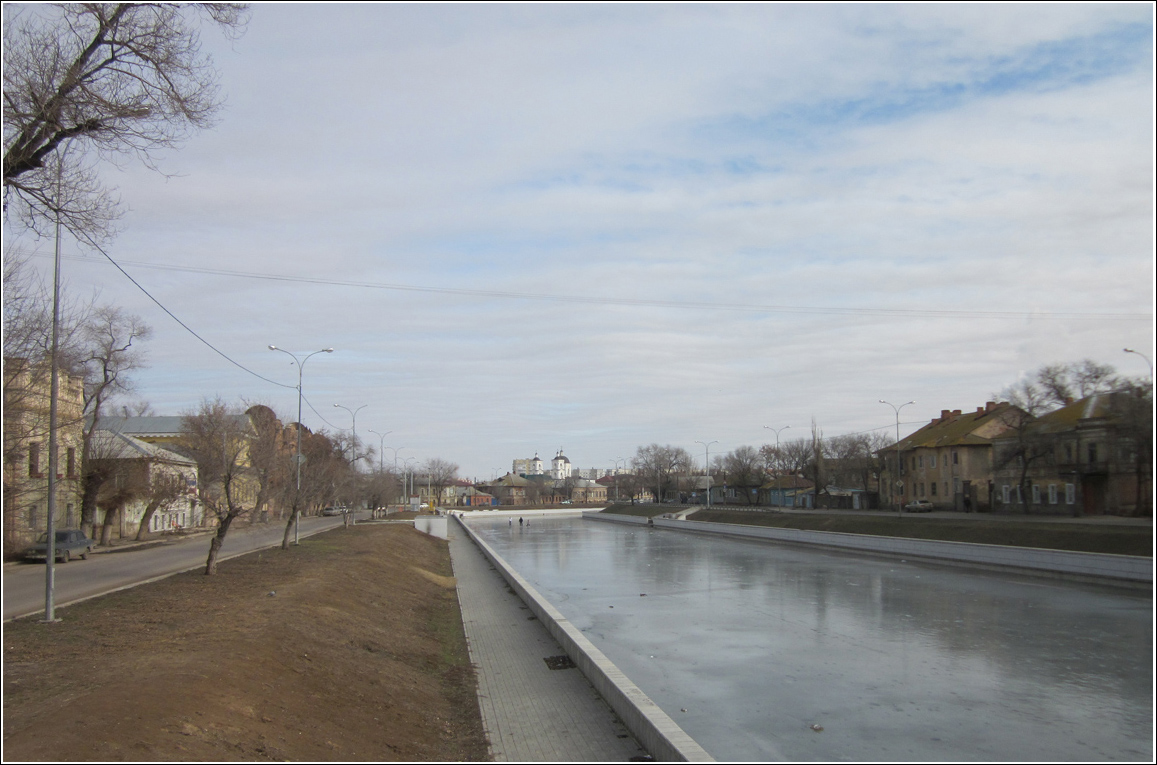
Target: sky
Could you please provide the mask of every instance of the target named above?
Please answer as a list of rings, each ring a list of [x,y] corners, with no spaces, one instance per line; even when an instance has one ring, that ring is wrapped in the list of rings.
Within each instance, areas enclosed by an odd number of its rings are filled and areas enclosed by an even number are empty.
[[[1150,370],[1127,346],[1154,358],[1154,16],[1151,4],[1037,4],[958,5],[418,5],[256,4],[246,34],[232,43],[208,27],[202,41],[218,68],[226,103],[217,125],[158,157],[160,173],[129,162],[103,168],[127,209],[108,252],[150,294],[216,350],[191,335],[99,254],[66,240],[64,274],[67,291],[121,305],[154,327],[136,392],[160,414],[182,414],[208,398],[271,405],[286,422],[297,418],[297,366],[270,344],[312,357],[303,367],[304,424],[333,431],[351,426],[391,463],[440,457],[459,465],[461,476],[486,480],[511,470],[512,460],[562,451],[578,469],[623,466],[641,445],[668,444],[711,455],[809,435],[895,431],[898,404],[903,437],[947,409],[973,410],[1041,365],[1090,358],[1137,377]],[[32,262],[50,274],[52,245],[6,229],[5,236],[41,253]]]

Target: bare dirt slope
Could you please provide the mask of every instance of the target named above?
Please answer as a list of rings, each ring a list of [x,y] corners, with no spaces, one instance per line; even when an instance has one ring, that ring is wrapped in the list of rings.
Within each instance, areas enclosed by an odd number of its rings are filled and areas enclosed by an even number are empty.
[[[61,624],[40,624],[35,617],[4,625],[3,760],[380,760],[421,761],[484,760],[488,757],[446,543],[393,523],[340,529],[304,540],[297,549],[267,551],[224,562],[214,578],[192,572],[59,610]]]

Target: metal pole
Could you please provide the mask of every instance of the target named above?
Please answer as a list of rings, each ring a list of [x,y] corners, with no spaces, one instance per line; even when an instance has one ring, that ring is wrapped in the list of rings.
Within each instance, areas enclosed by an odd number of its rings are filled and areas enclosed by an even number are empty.
[[[890,403],[881,399],[879,402],[892,406],[895,412],[896,424],[896,471],[893,489],[898,488],[900,469],[900,460],[901,458],[899,445],[900,441],[899,434],[899,411],[905,406],[915,404],[915,401],[910,401],[897,407]],[[895,492],[897,508],[898,518],[902,518],[901,499],[898,492]]]
[[[296,475],[296,487],[294,525],[294,545],[299,544],[299,520],[301,512],[300,503],[301,475],[301,467],[302,459],[301,454],[302,404],[303,395],[302,391],[303,369],[304,363],[315,354],[322,353],[333,353],[333,347],[309,353],[303,360],[298,360],[296,355],[284,349],[269,344],[268,349],[285,353],[291,357],[299,370],[299,382],[297,387],[298,397],[298,413],[296,427],[296,449],[295,453]]]
[[[357,470],[356,464],[358,459],[357,452],[356,421],[356,416],[357,412],[369,405],[359,406],[356,410],[352,410],[342,405],[334,403],[333,407],[344,409],[352,414],[352,440],[353,458],[351,462],[351,466],[356,474]],[[351,511],[342,515],[345,517],[344,525],[348,527],[350,517],[353,513],[351,508]]]
[[[773,430],[776,435],[776,458],[782,466],[782,458],[780,452],[780,432],[784,429],[789,429],[791,426],[784,426],[778,429],[773,428],[769,426],[762,426],[766,429]],[[777,498],[780,502],[782,507],[783,493],[782,484],[779,489],[780,493],[779,497]],[[777,479],[781,476],[777,473]],[[779,471],[781,474],[782,470]]]
[[[710,509],[711,503],[711,479],[709,471],[709,445],[711,444],[718,443],[717,439],[710,442],[695,441],[697,443],[705,445],[705,467],[706,487],[707,501],[706,505],[707,509]]]
[[[1153,364],[1145,354],[1140,353],[1140,352],[1130,348],[1124,348],[1123,351],[1127,353],[1131,353],[1139,356],[1148,363],[1150,374],[1150,379],[1152,382],[1154,375],[1154,369]]]
[[[45,622],[57,622],[54,609],[55,543],[56,484],[58,464],[58,432],[59,368],[58,359],[60,303],[61,241],[60,202],[61,176],[64,158],[62,154],[58,168],[55,232],[54,278],[53,293],[53,309],[51,337],[49,434],[48,452],[47,515],[46,529],[47,537],[45,595]]]

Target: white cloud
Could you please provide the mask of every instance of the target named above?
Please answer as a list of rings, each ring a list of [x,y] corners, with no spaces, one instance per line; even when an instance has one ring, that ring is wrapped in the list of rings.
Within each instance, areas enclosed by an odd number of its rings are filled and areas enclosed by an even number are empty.
[[[373,284],[701,304],[1006,312],[1152,312],[1153,48],[1135,33],[1152,15],[1136,5],[928,6],[257,6],[248,35],[230,46],[212,44],[230,104],[219,125],[163,160],[170,180],[134,168],[115,176],[132,211],[111,253],[126,260]],[[916,400],[912,419],[975,405],[1039,364],[1090,357],[1136,373],[1121,346],[1153,347],[1152,321],[811,314],[573,302],[342,286],[129,268],[165,305],[232,357],[260,374],[290,383],[293,369],[265,346],[338,351],[308,362],[305,395],[334,426],[333,403],[360,407],[359,432],[394,430],[386,444],[411,457],[444,456],[478,477],[509,469],[511,459],[563,448],[577,465],[606,466],[643,444],[718,439],[720,450],[770,441],[765,423],[803,436],[813,416],[828,434],[890,426],[894,414],[877,399]],[[71,284],[145,315],[158,329],[139,391],[163,412],[190,407],[206,394],[264,400],[293,417],[296,393],[253,378],[197,343],[106,265],[68,261]]]

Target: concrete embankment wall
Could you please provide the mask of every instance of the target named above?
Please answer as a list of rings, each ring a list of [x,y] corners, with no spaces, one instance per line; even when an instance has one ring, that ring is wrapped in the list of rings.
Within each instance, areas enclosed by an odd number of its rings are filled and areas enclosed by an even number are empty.
[[[548,630],[639,742],[656,761],[713,762],[713,758],[687,734],[608,659],[572,624],[515,571],[488,545],[476,535],[467,522],[459,518],[459,524]]]
[[[1023,572],[1046,574],[1124,584],[1153,585],[1153,559],[1143,557],[958,542],[741,525],[654,518],[653,523],[656,528],[822,546],[877,554],[930,559],[1006,569],[1019,569]],[[602,513],[584,513],[584,519],[640,525],[648,525],[648,518]]]

